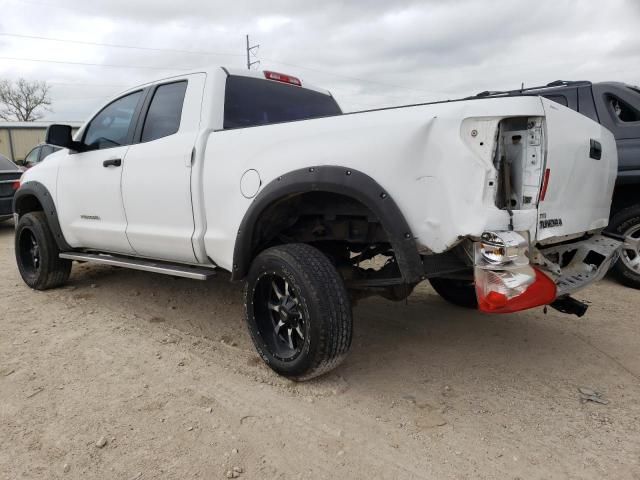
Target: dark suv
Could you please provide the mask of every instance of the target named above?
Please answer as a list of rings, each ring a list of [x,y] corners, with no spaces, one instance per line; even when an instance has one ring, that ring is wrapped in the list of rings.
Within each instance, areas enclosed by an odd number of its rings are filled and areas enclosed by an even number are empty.
[[[22,174],[22,170],[10,160],[2,155],[0,155],[0,223],[13,217],[12,201],[16,191],[19,187],[19,181]]]
[[[625,250],[612,270],[623,284],[640,289],[640,88],[617,82],[563,81],[559,80],[540,87],[535,87],[509,91],[485,91],[472,98],[511,96],[540,95],[575,110],[600,123],[612,132],[616,139],[619,159],[618,176],[613,201],[609,230],[626,237]]]

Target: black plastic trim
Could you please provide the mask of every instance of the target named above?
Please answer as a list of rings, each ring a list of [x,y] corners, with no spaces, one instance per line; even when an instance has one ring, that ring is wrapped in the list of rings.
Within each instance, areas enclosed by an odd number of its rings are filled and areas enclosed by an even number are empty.
[[[73,249],[65,239],[61,229],[54,201],[48,189],[42,184],[35,181],[23,183],[16,193],[13,200],[13,212],[21,216],[27,212],[22,212],[20,204],[25,199],[31,196],[36,198],[42,207],[48,221],[49,226],[53,234],[59,249],[62,251],[68,251]]]
[[[277,201],[289,196],[309,192],[324,192],[341,194],[353,198],[365,205],[377,216],[388,236],[395,253],[397,262],[404,281],[409,284],[416,283],[424,278],[424,270],[414,237],[399,207],[383,188],[372,178],[359,171],[339,166],[316,166],[293,171],[274,180],[266,186],[254,200],[244,216],[238,232],[235,246],[232,273],[232,281],[242,280],[247,274],[255,252],[253,242],[254,227],[263,212]]]

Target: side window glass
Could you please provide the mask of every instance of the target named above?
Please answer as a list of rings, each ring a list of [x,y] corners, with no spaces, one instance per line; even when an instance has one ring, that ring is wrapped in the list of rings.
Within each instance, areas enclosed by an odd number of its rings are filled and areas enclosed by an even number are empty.
[[[544,95],[544,97],[550,100],[560,104],[568,107],[568,103],[567,98],[563,95]]]
[[[51,154],[55,151],[53,146],[48,145],[43,145],[41,148],[40,161],[44,160],[47,156]]]
[[[640,122],[640,112],[614,95],[607,95],[606,102],[609,107],[612,114],[616,120],[623,123],[634,122]]]
[[[25,164],[34,164],[38,163],[38,157],[40,149],[40,147],[35,147],[35,148],[31,150],[27,156],[24,161]]]
[[[143,92],[139,91],[116,100],[110,104],[94,117],[87,129],[84,139],[84,143],[92,149],[101,149],[114,147],[127,144],[128,134],[136,107]]]
[[[141,140],[143,142],[151,141],[174,134],[179,130],[183,106],[187,85],[186,81],[173,83],[159,86],[155,91],[153,98],[150,104],[143,128]]]

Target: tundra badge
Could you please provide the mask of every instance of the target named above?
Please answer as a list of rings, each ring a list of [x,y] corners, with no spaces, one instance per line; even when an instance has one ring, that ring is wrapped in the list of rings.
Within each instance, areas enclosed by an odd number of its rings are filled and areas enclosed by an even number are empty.
[[[557,227],[564,225],[561,218],[554,218],[552,219],[541,219],[539,223],[541,229]]]

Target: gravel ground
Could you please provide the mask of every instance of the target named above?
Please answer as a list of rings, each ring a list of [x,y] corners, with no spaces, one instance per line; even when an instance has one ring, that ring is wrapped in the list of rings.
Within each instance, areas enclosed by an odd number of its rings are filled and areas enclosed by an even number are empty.
[[[340,368],[319,379],[299,385],[280,378],[263,366],[254,352],[242,319],[241,286],[229,283],[227,275],[206,283],[100,266],[75,265],[68,287],[46,292],[32,292],[21,281],[14,263],[12,224],[0,224],[0,479],[83,479],[350,478],[640,479],[640,326],[640,293],[606,280],[577,296],[594,303],[583,320],[540,309],[512,315],[488,316],[458,309],[443,302],[428,286],[419,287],[405,304],[370,298],[355,307],[355,337],[351,354]],[[580,402],[580,387],[598,391],[608,403]]]

